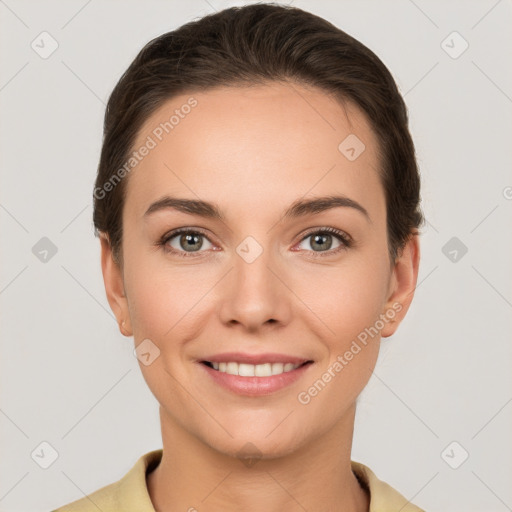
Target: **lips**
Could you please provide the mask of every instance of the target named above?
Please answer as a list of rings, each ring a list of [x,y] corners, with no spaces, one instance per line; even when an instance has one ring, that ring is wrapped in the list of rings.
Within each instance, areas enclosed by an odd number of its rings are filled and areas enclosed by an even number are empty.
[[[281,354],[258,354],[224,353],[210,356],[198,361],[210,376],[220,385],[238,394],[251,395],[265,395],[279,390],[295,382],[314,361],[305,358]]]

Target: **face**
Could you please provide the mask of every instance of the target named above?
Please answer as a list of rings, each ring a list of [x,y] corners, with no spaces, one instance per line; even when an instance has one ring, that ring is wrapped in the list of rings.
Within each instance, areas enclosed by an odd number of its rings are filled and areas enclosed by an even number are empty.
[[[107,241],[102,241],[102,265],[108,299],[119,321],[125,320],[124,334],[133,335],[136,347],[145,342],[140,364],[146,382],[161,406],[162,420],[170,428],[182,428],[220,453],[235,454],[249,441],[266,457],[281,456],[308,444],[347,420],[376,363],[381,336],[391,336],[408,309],[416,282],[419,252],[415,236],[396,263],[388,259],[385,194],[378,175],[377,139],[361,110],[350,103],[342,105],[319,90],[296,85],[271,84],[257,87],[223,88],[173,98],[156,111],[140,130],[134,150],[146,145],[151,148],[127,178],[127,193],[123,213],[123,271],[113,263]]]

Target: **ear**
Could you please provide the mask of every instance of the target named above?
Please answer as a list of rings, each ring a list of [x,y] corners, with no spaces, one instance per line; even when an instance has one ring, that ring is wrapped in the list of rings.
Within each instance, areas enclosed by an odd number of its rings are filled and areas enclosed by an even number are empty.
[[[411,236],[393,265],[388,297],[383,314],[391,320],[386,321],[381,333],[381,337],[388,337],[395,333],[399,325],[405,316],[413,299],[417,281],[420,258],[420,252],[419,235],[415,234]]]
[[[119,264],[114,259],[112,250],[108,235],[100,232],[101,252],[101,264],[103,277],[107,298],[110,306],[116,318],[121,333],[125,336],[133,336],[127,299],[125,294],[123,274]]]

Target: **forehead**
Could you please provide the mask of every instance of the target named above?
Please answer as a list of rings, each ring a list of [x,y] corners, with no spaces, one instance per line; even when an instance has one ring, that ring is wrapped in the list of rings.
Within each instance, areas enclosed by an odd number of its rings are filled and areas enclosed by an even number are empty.
[[[129,210],[140,217],[151,202],[166,194],[214,201],[239,214],[241,208],[248,212],[272,209],[275,205],[288,204],[300,197],[340,193],[366,204],[368,210],[384,208],[383,192],[378,175],[377,139],[366,117],[358,107],[348,101],[343,104],[319,89],[296,84],[272,84],[247,87],[221,87],[206,91],[179,95],[162,104],[146,121],[139,131],[133,151],[145,145],[152,147],[129,175],[126,200],[131,206]]]

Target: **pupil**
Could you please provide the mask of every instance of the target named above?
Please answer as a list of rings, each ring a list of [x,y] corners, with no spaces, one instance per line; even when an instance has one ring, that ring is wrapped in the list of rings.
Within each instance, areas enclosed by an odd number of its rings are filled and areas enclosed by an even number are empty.
[[[200,237],[197,235],[193,235],[187,234],[189,235],[184,235],[181,237],[182,245],[186,248],[193,249],[191,250],[195,251],[200,249],[202,244],[201,241],[197,241]]]
[[[315,235],[313,238],[313,243],[312,245],[314,249],[316,244],[320,249],[328,249],[330,248],[332,244],[332,240],[331,235],[327,235],[323,234],[325,235]],[[330,238],[331,243],[327,244],[327,248],[325,245],[322,248],[322,244],[325,244],[325,242],[326,238]],[[320,242],[316,241],[320,240]]]

